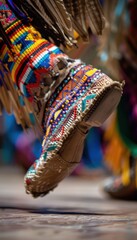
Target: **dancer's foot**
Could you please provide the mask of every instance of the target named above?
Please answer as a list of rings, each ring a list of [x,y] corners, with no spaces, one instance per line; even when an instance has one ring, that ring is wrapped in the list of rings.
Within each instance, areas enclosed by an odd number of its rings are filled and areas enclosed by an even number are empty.
[[[117,106],[120,100],[122,92],[122,87],[119,83],[112,80],[100,71],[89,66],[84,66],[82,65],[71,70],[67,79],[63,81],[59,88],[61,90],[56,89],[55,92],[49,101],[46,106],[46,110],[45,127],[46,127],[45,136],[43,142],[43,150],[41,156],[29,170],[25,178],[25,183],[27,192],[30,193],[35,197],[46,194],[51,190],[55,188],[59,182],[69,175],[81,159],[85,137],[89,129],[94,126],[101,126],[103,122],[107,119]],[[77,83],[74,88],[74,82]]]

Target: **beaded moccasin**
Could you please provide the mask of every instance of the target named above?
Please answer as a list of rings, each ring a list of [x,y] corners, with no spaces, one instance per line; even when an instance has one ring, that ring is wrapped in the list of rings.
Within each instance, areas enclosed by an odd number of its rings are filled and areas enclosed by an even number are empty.
[[[45,122],[45,136],[43,142],[43,148],[41,156],[30,169],[25,177],[25,181],[27,192],[32,194],[36,197],[42,194],[43,195],[47,193],[52,189],[65,177],[71,173],[71,172],[79,162],[81,157],[85,136],[88,130],[93,126],[100,126],[108,117],[116,107],[120,99],[122,91],[121,85],[117,82],[112,81],[109,77],[102,73],[98,70],[91,67],[91,66],[80,65],[71,69],[68,76],[56,90],[46,105],[45,111],[46,109],[44,124]]]
[[[85,137],[89,129],[93,126],[100,126],[109,116],[118,104],[122,93],[122,87],[120,83],[112,80],[103,73],[89,65],[87,66],[79,60],[75,60],[71,59],[52,43],[42,38],[40,34],[30,23],[18,19],[7,5],[0,2],[0,23],[2,26],[1,30],[2,38],[0,39],[1,49],[2,76],[15,84],[7,89],[7,93],[14,93],[12,96],[15,98],[14,87],[20,92],[20,96],[25,98],[21,100],[18,105],[14,100],[15,113],[18,113],[18,117],[21,122],[25,113],[24,125],[30,126],[29,121],[29,115],[26,114],[26,110],[32,109],[42,129],[44,138],[41,156],[28,171],[25,177],[25,185],[27,193],[31,193],[35,197],[46,194],[51,190],[56,187],[59,182],[71,173],[80,160],[83,149],[83,145]],[[26,98],[28,103],[29,107],[26,107]],[[8,108],[7,100],[5,104]],[[22,108],[18,107],[22,104]]]

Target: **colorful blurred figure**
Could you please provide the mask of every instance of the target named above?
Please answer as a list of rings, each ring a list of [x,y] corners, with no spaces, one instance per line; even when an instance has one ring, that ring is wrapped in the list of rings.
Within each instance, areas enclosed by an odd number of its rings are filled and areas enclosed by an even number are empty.
[[[137,199],[137,0],[130,0],[128,1],[112,1],[113,3],[109,1],[105,1],[105,8],[108,15],[108,19],[110,23],[110,29],[106,33],[106,37],[109,36],[109,43],[105,40],[103,41],[107,43],[106,46],[105,51],[103,51],[101,56],[104,61],[109,65],[112,74],[117,78],[125,79],[126,85],[125,83],[124,93],[116,114],[112,120],[112,122],[109,127],[105,134],[106,148],[105,153],[105,157],[108,165],[113,172],[114,176],[106,181],[104,189],[109,195],[115,198],[122,199]],[[112,15],[110,16],[108,12],[113,7],[114,10]],[[111,68],[117,65],[117,68]],[[108,64],[111,63],[112,67]]]
[[[23,131],[21,126],[17,125],[15,121],[15,119],[13,115],[9,115],[5,112],[1,118],[1,127],[2,131],[0,133],[1,145],[0,143],[1,152],[0,150],[1,159],[1,163],[6,165],[17,164],[21,166],[26,171],[34,162],[36,158],[40,156],[41,150],[41,140],[37,138],[36,137],[35,133],[30,129],[26,132]]]

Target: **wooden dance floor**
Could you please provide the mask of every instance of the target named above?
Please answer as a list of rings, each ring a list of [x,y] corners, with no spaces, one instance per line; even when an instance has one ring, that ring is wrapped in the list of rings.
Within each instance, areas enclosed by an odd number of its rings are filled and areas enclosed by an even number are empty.
[[[98,240],[137,240],[137,202],[116,201],[108,198],[103,192],[101,188],[102,178],[95,178],[87,180],[81,178],[71,177],[61,183],[56,190],[43,198],[34,199],[30,196],[25,194],[23,183],[23,172],[19,169],[10,169],[0,167],[0,240],[29,240],[33,239],[56,240],[91,240],[89,239]]]

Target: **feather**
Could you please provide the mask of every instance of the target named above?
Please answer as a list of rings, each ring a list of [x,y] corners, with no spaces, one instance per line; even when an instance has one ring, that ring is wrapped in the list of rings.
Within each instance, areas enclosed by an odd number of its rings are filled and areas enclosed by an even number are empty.
[[[64,2],[60,0],[56,1],[51,1],[53,0],[47,1],[43,0],[39,0],[43,5],[48,14],[52,20],[53,22],[53,24],[58,31],[64,38],[66,41],[67,42],[69,43],[69,39],[72,38],[72,27],[70,18],[68,12],[67,12],[65,7],[63,3]]]
[[[105,24],[105,19],[103,13],[102,8],[99,1],[97,0],[77,0],[79,1],[71,0],[64,0],[64,4],[65,4],[67,10],[71,16],[73,24],[74,29],[77,31],[84,40],[87,40],[88,36],[88,27],[90,27],[93,33],[97,34],[101,34]],[[80,28],[80,32],[79,30]]]
[[[64,3],[67,10],[71,17],[72,25],[73,23],[73,29],[78,33],[80,37],[82,37],[83,40],[86,41],[88,40],[88,34],[86,25],[86,21],[84,11],[85,7],[84,5],[84,1],[82,0],[75,1],[73,0],[64,0]]]
[[[50,8],[53,15],[56,21],[59,21],[59,25],[61,25],[63,29],[65,29],[69,32],[71,33],[72,31],[72,26],[69,14],[68,13],[66,10],[65,6],[63,2],[63,0],[55,0],[57,1],[49,0],[51,1],[47,1],[47,3],[48,7],[50,3]]]
[[[92,31],[93,31],[93,33],[100,35],[102,34],[102,30],[104,29],[105,23],[105,19],[103,13],[102,8],[100,4],[99,0],[85,0],[85,4],[86,12],[88,16],[89,26],[90,26]]]
[[[43,6],[42,5],[40,1],[37,1],[29,0],[27,1],[30,5],[38,14],[42,16],[43,19],[44,17],[45,22],[50,26],[52,27],[53,25],[52,26],[53,22],[52,21],[45,11]]]

